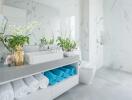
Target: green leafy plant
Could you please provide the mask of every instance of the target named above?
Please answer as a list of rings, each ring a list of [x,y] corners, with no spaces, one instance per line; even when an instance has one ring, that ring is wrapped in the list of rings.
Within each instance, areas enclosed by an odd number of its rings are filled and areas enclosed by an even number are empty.
[[[14,35],[9,36],[11,37],[6,38],[6,40],[4,41],[6,41],[9,48],[13,51],[15,51],[17,46],[19,46],[23,47],[23,45],[27,43],[28,45],[29,43],[29,36],[27,35],[21,35],[18,34]]]
[[[14,35],[8,35],[0,34],[0,40],[5,47],[6,47],[9,52],[11,52],[15,50],[16,50],[16,46],[21,46],[22,48],[24,44],[29,43],[29,36],[28,32],[29,34],[33,29],[39,25],[38,22],[34,21],[30,23],[29,23],[26,25],[21,26],[9,25],[9,27],[8,31],[12,34]],[[26,35],[27,33],[28,35]]]
[[[44,37],[40,39],[42,45],[50,45],[54,44],[54,38],[50,39],[49,39],[44,36]]]
[[[61,47],[63,50],[63,51],[67,51],[67,52],[71,51],[76,48],[76,42],[75,41],[68,38],[66,38],[58,37],[57,41],[57,45]]]
[[[2,43],[6,48],[9,52],[15,51],[17,46],[19,46],[23,47],[23,45],[27,43],[28,45],[29,43],[29,35],[20,35],[17,34],[13,35],[0,35],[0,40]]]

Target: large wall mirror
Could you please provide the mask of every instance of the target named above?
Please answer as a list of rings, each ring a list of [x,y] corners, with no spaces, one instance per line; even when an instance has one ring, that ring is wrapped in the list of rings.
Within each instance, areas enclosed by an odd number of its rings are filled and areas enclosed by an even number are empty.
[[[33,21],[36,21],[41,24],[32,32],[30,38],[31,36],[30,43],[31,45],[36,44],[38,44],[40,39],[43,35],[53,36],[54,35],[56,37],[61,34],[70,34],[73,39],[77,38],[75,34],[77,30],[76,29],[77,10],[78,6],[77,4],[77,0],[4,0],[2,5],[3,9],[2,9],[3,14],[8,20],[8,25],[24,25]]]

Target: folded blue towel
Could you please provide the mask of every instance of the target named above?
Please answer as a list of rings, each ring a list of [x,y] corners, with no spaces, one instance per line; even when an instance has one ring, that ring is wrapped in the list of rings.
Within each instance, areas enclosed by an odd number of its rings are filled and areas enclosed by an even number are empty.
[[[62,81],[64,78],[60,76],[56,75],[51,71],[46,71],[48,72],[44,72],[44,75],[49,79],[49,83],[50,85],[54,85],[58,82]]]
[[[44,72],[44,75],[48,77],[48,79],[55,80],[57,79],[57,76],[50,71],[46,71],[48,72]]]
[[[58,76],[65,78],[69,77],[69,74],[65,73],[64,71],[59,68],[57,69],[52,70],[53,73]]]
[[[55,69],[51,71],[53,72],[53,73],[58,76],[63,77],[65,73],[63,73],[65,72],[59,69]]]
[[[56,81],[59,82],[63,80],[64,78],[60,76],[57,76],[57,77]]]
[[[75,75],[76,73],[76,68],[72,66],[68,66],[64,68],[70,69],[70,75]]]
[[[49,85],[54,85],[58,82],[59,82],[68,77],[76,74],[76,68],[70,65],[66,66],[56,69],[42,73],[49,79]]]
[[[71,70],[64,67],[63,67],[59,69],[65,72],[65,73],[69,75],[71,71],[69,71]]]
[[[55,85],[57,82],[54,80],[49,80],[49,85]]]
[[[66,73],[65,73],[63,77],[66,78],[68,78],[70,75]]]
[[[46,71],[48,72],[44,72],[44,74],[49,80],[49,84],[52,85],[56,84],[57,82],[57,76],[50,71]]]

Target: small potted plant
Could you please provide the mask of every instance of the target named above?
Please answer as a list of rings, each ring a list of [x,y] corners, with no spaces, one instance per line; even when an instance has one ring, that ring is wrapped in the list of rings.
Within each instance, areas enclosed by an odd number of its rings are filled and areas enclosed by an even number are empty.
[[[54,47],[53,48],[54,42],[54,38],[52,38],[50,39],[44,36],[44,38],[43,36],[40,40],[41,43],[40,44],[41,49],[46,50],[53,49]]]
[[[74,55],[74,51],[75,51],[77,45],[75,41],[68,38],[64,38],[60,37],[57,39],[57,45],[61,47],[64,52],[64,56],[73,56]]]
[[[28,35],[24,35],[14,34],[16,35],[12,35],[9,37],[8,38],[6,41],[8,43],[8,47],[9,47],[14,56],[14,60],[16,61],[14,61],[16,66],[23,65],[24,61],[24,55],[23,46],[27,43],[28,45],[29,41],[29,36]]]
[[[27,43],[29,43],[29,34],[38,23],[37,22],[33,22],[31,23],[27,24],[29,25],[20,26],[16,26],[12,25],[14,26],[9,26],[9,30],[12,35],[2,35],[0,36],[0,40],[4,45],[6,47],[10,54],[8,54],[12,56],[11,57],[7,55],[7,57],[5,61],[8,61],[8,59],[13,59],[16,66],[22,65],[24,62],[24,55],[23,46]]]

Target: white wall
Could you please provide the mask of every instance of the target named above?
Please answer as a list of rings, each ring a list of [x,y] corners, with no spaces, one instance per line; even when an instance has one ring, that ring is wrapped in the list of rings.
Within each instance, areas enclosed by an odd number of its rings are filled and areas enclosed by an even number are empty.
[[[59,10],[56,9],[40,3],[29,0],[28,1],[26,0],[19,1],[13,0],[10,1],[6,0],[5,3],[5,5],[11,6],[15,8],[15,7],[19,9],[24,9],[26,12],[26,19],[23,19],[19,18],[21,19],[17,18],[20,20],[25,20],[26,23],[33,21],[38,21],[40,24],[40,26],[31,33],[32,35],[30,37],[31,42],[29,43],[32,44],[39,43],[40,39],[44,34],[48,36],[53,36],[54,33],[54,36],[58,36],[58,33],[60,28],[59,26],[60,20],[59,18],[60,14]],[[14,15],[14,17],[18,14],[15,14],[14,13],[14,11],[10,12],[12,15],[13,13]],[[9,21],[11,20],[13,21],[13,19],[11,19],[11,17],[10,16]],[[22,16],[21,13],[20,16]]]
[[[97,67],[97,69],[101,68],[103,65],[103,41],[102,37],[103,39],[104,27],[104,22],[103,7],[103,0],[90,0],[89,5],[90,5],[90,9],[89,12],[90,10],[89,16],[90,20],[89,18],[89,27],[90,25],[89,31],[90,29],[89,34],[89,45],[90,55],[90,59],[93,64],[94,62]]]
[[[11,25],[25,25],[26,23],[26,15],[27,13],[25,9],[21,9],[9,6],[5,5],[3,5],[3,15],[6,16],[7,20],[8,18],[8,24]],[[18,16],[13,16],[16,15]]]
[[[81,41],[80,45],[81,44],[80,48],[81,46],[82,60],[89,61],[89,0],[80,0],[80,5],[81,3],[80,10],[80,33],[79,38],[80,36],[80,43]]]
[[[3,6],[2,8],[3,3],[3,0],[0,0],[0,14],[2,14],[2,10]]]
[[[99,68],[103,66],[103,45],[100,44],[104,41],[102,41],[102,37],[104,30],[104,25],[103,8],[103,0],[82,0],[81,8],[82,10],[81,16],[82,14],[81,19],[82,20],[81,27],[81,32],[80,34],[81,40],[82,57],[83,60],[90,61],[88,62],[97,66],[97,68]]]
[[[50,0],[52,1],[46,0],[42,0],[40,3],[39,0],[4,0],[4,3],[1,2],[3,0],[0,0],[0,10],[1,10],[0,15],[2,11],[3,13],[8,19],[8,24],[15,25],[22,25],[27,23],[31,21],[36,21],[40,22],[41,25],[31,33],[30,38],[30,44],[35,44],[40,42],[40,37],[41,39],[44,34],[50,37],[54,34],[55,38],[56,37],[61,34],[60,33],[60,32],[64,34],[69,34],[67,35],[68,37],[71,32],[71,37],[74,39],[78,40],[79,28],[79,20],[78,22],[79,16],[79,0],[66,0],[68,1],[62,0],[54,0],[56,1]],[[0,53],[3,54],[3,47],[4,49],[3,45],[0,49],[1,51]],[[1,8],[4,8],[3,11]],[[47,1],[48,3],[44,2]],[[4,6],[4,7],[1,6],[5,5]]]
[[[132,72],[132,49],[131,45],[132,41],[132,6],[132,0],[104,0],[104,7],[105,25],[105,41],[104,54],[105,66],[114,67],[112,68],[121,69],[130,72]]]
[[[76,25],[75,23],[76,19],[76,10],[78,7],[78,5],[76,5],[78,1],[78,0],[66,1],[68,2],[63,3],[59,3],[59,1],[51,1],[50,0],[51,4],[48,4],[44,1],[40,3],[40,2],[33,0],[24,0],[20,1],[16,0],[5,0],[5,4],[11,6],[16,7],[21,9],[25,9],[27,13],[26,17],[26,22],[35,21],[33,20],[40,22],[41,25],[40,26],[36,31],[35,29],[31,36],[32,42],[33,43],[38,43],[39,40],[43,35],[44,34],[50,37],[54,35],[56,37],[61,34],[59,33],[68,34],[67,37],[71,33],[72,38],[75,39]],[[16,15],[15,13],[14,16]],[[59,6],[56,6],[57,5]]]

